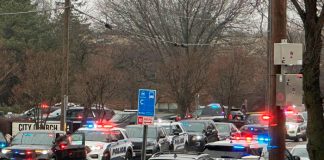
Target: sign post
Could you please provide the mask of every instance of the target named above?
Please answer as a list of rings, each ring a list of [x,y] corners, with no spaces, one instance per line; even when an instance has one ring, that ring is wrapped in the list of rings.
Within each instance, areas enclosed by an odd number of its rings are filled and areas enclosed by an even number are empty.
[[[146,160],[146,149],[147,135],[148,125],[153,124],[154,122],[155,111],[156,95],[156,90],[144,89],[139,89],[138,96],[138,118],[137,120],[138,124],[142,124],[144,125],[143,130],[143,139],[141,156],[141,160]]]

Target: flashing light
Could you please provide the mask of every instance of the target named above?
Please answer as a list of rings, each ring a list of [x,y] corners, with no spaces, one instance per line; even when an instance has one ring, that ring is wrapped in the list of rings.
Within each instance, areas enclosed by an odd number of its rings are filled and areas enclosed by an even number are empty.
[[[32,151],[26,151],[27,156],[28,155],[32,154]]]
[[[294,114],[294,111],[290,110],[286,110],[285,113],[286,115],[293,114]]]
[[[99,145],[93,146],[92,145],[91,150],[99,150],[103,149],[103,145],[101,144],[97,144]]]
[[[233,148],[235,150],[244,150],[246,148],[244,146],[240,145],[234,145]]]
[[[112,128],[114,126],[110,125],[105,125],[102,127],[107,128]]]
[[[0,148],[2,148],[6,147],[6,143],[0,143]]]
[[[41,103],[40,107],[44,109],[48,108],[50,106],[46,103]]]
[[[5,149],[4,148],[1,152],[4,154],[6,154],[10,152],[11,152],[11,150]]]
[[[77,116],[78,119],[82,119],[83,117],[80,115]]]
[[[258,142],[261,143],[266,143],[270,142],[271,138],[270,138],[267,136],[261,136],[257,138]]]
[[[35,150],[36,153],[47,154],[49,153],[49,150]]]
[[[271,118],[271,116],[269,115],[262,115],[262,120],[270,120]]]
[[[249,129],[252,131],[254,131],[254,128],[252,127]]]
[[[249,142],[251,142],[252,141],[252,137],[246,137],[246,141]]]
[[[87,124],[87,128],[94,128],[94,125],[92,124]]]
[[[63,150],[68,146],[65,144],[60,144],[59,146],[61,150]]]

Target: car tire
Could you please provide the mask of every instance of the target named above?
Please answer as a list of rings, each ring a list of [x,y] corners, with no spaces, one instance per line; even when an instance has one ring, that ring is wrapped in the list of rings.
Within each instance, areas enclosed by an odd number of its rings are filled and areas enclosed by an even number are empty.
[[[132,154],[133,153],[129,150],[128,150],[125,156],[125,160],[132,160],[133,159]]]
[[[110,153],[109,152],[105,152],[103,155],[102,160],[110,160]]]
[[[302,141],[307,141],[307,137],[305,135],[303,138],[302,136]]]

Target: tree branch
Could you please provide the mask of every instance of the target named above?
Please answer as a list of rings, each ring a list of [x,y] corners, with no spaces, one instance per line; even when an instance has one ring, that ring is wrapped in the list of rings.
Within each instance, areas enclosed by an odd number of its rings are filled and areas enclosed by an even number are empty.
[[[301,7],[299,3],[298,4],[297,0],[291,0],[293,4],[297,10],[297,11],[301,18],[304,23],[305,23],[306,17],[305,12]]]

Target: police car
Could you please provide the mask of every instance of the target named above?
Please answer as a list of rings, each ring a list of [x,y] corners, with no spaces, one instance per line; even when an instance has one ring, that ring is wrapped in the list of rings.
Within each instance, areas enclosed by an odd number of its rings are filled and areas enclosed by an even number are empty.
[[[84,133],[85,135],[85,144],[88,148],[87,159],[91,160],[94,159],[106,160],[123,158],[124,159],[132,159],[133,157],[133,150],[132,143],[128,138],[125,129],[119,128],[112,128],[112,125],[95,124],[89,123],[84,127],[80,128],[75,132],[78,133]]]
[[[188,142],[188,134],[183,128],[181,123],[177,122],[170,122],[164,121],[161,122],[157,121],[159,122],[155,124],[162,127],[163,127],[167,133],[167,137],[170,143],[170,150],[173,151],[183,150],[187,149],[189,143]]]
[[[300,140],[300,138],[304,141],[308,140],[307,139],[306,132],[307,124],[304,119],[302,115],[300,114],[287,114],[286,112],[286,124],[287,134],[286,138],[289,139],[296,141],[296,142]]]

